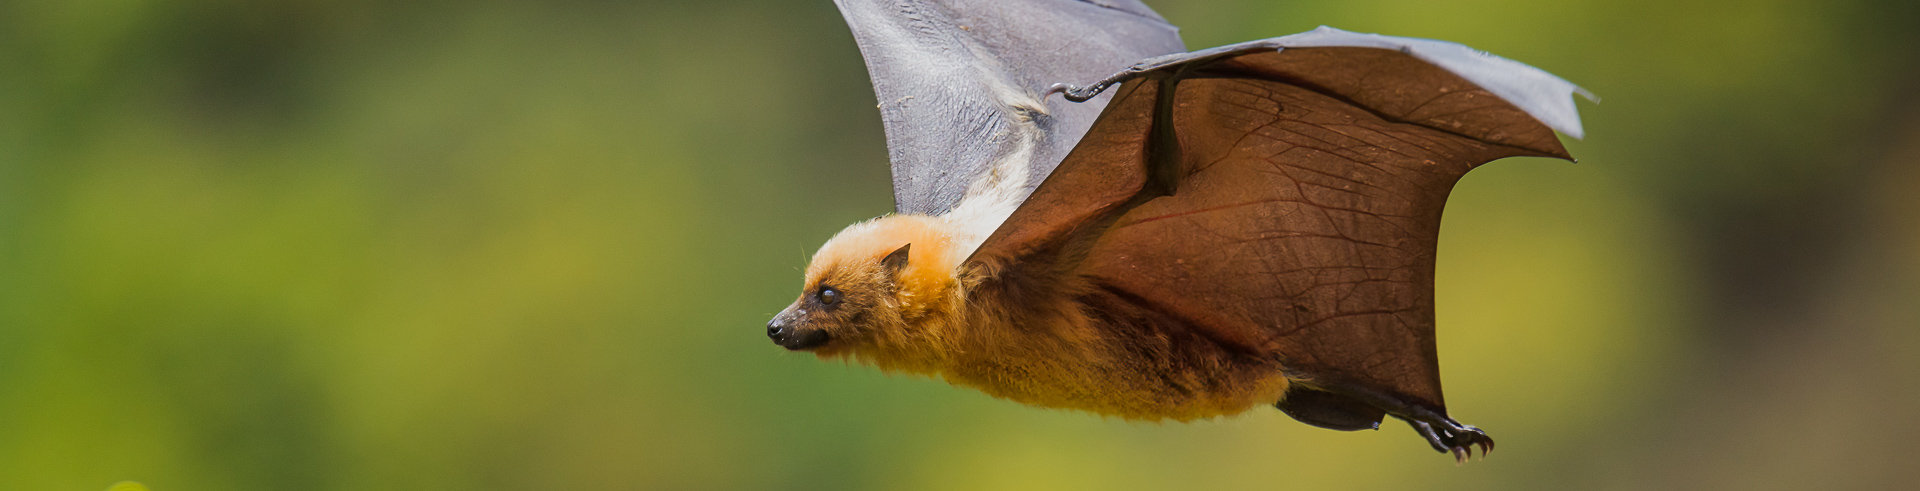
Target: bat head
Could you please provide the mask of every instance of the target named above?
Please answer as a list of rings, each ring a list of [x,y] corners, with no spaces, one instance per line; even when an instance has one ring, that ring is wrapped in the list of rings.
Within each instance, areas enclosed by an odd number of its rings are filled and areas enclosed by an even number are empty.
[[[787,350],[809,350],[823,357],[853,356],[885,365],[887,361],[937,346],[944,323],[933,320],[947,318],[956,309],[956,283],[954,270],[959,261],[947,221],[923,215],[891,215],[850,226],[828,241],[810,261],[800,297],[768,323],[768,336]]]

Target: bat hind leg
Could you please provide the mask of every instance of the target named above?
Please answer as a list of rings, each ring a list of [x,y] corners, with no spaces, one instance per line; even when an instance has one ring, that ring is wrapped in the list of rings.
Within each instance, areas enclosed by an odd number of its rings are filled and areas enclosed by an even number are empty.
[[[1289,390],[1281,401],[1275,404],[1276,408],[1300,422],[1317,427],[1342,431],[1376,430],[1386,414],[1380,408],[1352,398],[1324,391],[1295,386]]]
[[[1494,441],[1482,430],[1459,422],[1445,415],[1444,409],[1434,408],[1407,397],[1350,384],[1328,384],[1313,388],[1296,387],[1276,406],[1297,420],[1315,426],[1346,431],[1376,428],[1384,413],[1405,421],[1439,453],[1451,453],[1460,464],[1472,456],[1474,447],[1478,446],[1483,457],[1494,448]]]

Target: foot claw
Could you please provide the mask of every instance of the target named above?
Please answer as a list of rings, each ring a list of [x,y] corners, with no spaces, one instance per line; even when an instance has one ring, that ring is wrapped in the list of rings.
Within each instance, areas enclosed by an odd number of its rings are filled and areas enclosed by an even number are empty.
[[[1432,423],[1417,421],[1409,421],[1417,432],[1427,439],[1438,452],[1451,454],[1455,457],[1457,464],[1465,464],[1473,455],[1473,447],[1478,446],[1480,450],[1480,457],[1483,461],[1494,445],[1493,440],[1483,431],[1471,426],[1461,425],[1450,420]]]

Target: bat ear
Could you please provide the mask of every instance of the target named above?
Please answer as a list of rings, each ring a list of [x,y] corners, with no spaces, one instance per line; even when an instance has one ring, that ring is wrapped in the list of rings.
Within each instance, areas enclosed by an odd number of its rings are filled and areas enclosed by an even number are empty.
[[[880,260],[883,267],[891,277],[897,277],[900,272],[908,265],[910,244],[908,243],[890,253]]]

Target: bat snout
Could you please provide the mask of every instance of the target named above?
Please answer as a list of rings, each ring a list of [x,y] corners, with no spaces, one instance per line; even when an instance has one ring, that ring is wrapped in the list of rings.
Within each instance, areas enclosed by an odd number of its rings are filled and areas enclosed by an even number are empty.
[[[811,349],[825,344],[831,337],[825,330],[800,327],[788,322],[785,316],[779,316],[770,321],[767,327],[768,337],[777,344],[789,350],[797,351]]]

